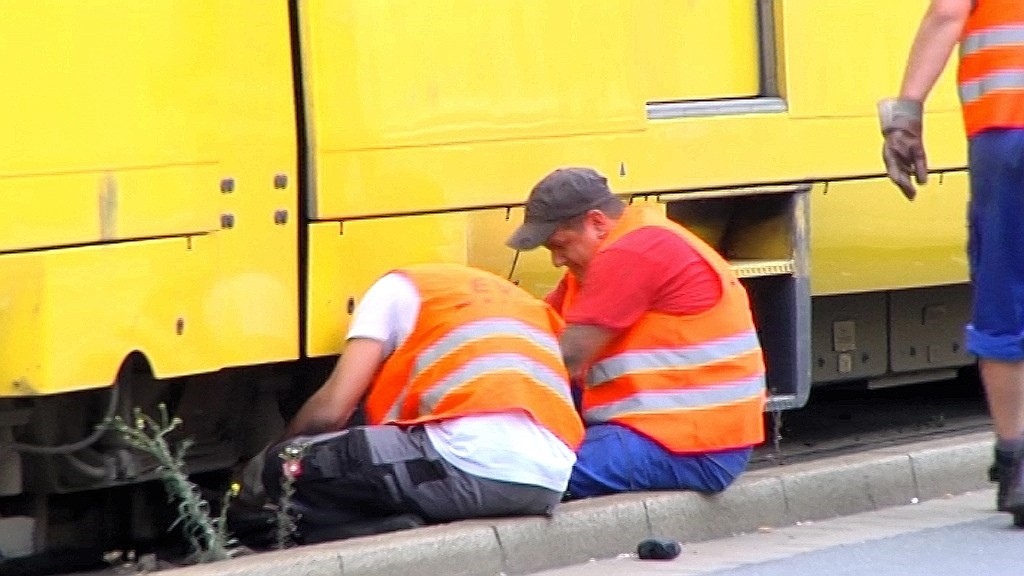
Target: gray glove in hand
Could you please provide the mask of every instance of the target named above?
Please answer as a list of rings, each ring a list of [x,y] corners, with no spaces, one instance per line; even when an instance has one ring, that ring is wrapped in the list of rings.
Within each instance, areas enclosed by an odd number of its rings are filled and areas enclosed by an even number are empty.
[[[889,178],[897,185],[908,199],[913,200],[916,195],[916,190],[910,179],[910,173],[914,173],[917,184],[925,184],[927,180],[927,161],[922,139],[922,118],[923,106],[921,102],[898,99],[886,99],[878,102],[878,112],[884,137],[883,156]]]

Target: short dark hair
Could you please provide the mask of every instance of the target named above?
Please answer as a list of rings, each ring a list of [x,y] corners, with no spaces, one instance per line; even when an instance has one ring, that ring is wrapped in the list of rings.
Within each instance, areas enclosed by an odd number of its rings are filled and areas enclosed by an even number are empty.
[[[610,218],[617,219],[622,215],[625,209],[625,203],[616,197],[607,200],[599,206],[589,209],[584,212],[571,217],[561,222],[560,228],[569,228],[579,230],[582,226],[586,216],[591,210],[599,210]]]

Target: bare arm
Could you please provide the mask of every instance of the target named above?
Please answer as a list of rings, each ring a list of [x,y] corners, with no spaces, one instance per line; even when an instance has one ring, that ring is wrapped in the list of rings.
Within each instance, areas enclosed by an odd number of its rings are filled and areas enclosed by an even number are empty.
[[[958,41],[971,10],[973,0],[933,0],[921,22],[911,49],[900,92],[901,99],[923,102],[933,88],[944,68],[954,47]]]
[[[583,371],[604,347],[616,336],[617,332],[607,328],[591,325],[569,324],[565,330],[560,340],[563,358],[568,369],[570,377],[573,381],[583,381]]]
[[[360,400],[372,382],[373,378],[383,361],[383,344],[376,340],[364,338],[349,339],[342,355],[325,384],[307,400],[286,428],[284,440],[300,435],[308,435],[341,429],[350,418]]]

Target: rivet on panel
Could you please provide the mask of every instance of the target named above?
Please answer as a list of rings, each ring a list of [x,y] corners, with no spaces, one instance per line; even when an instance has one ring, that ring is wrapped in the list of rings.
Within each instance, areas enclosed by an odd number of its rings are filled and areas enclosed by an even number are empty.
[[[220,218],[221,228],[228,229],[233,228],[235,222],[235,218],[233,214],[222,214]]]
[[[283,189],[287,187],[288,183],[288,175],[283,173],[279,173],[274,176],[273,180],[274,188],[277,189]]]
[[[279,225],[283,225],[287,223],[288,219],[288,211],[283,209],[274,211],[274,223]]]
[[[225,194],[233,192],[235,188],[235,182],[233,178],[223,178],[220,183],[220,191]]]

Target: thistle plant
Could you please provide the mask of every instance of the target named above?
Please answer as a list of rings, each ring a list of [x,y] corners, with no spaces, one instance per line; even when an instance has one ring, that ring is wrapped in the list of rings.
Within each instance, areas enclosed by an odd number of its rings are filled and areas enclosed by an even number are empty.
[[[232,482],[228,489],[224,494],[218,517],[215,522],[216,537],[218,542],[225,542],[225,548],[229,548],[229,554],[235,550],[231,547],[235,542],[228,532],[228,511],[232,499],[238,496],[242,486],[236,482]]]
[[[211,518],[209,503],[201,497],[198,487],[190,481],[184,471],[185,467],[184,455],[193,442],[187,439],[180,442],[175,451],[168,442],[166,436],[183,423],[179,417],[170,418],[165,404],[158,404],[159,421],[145,414],[138,407],[133,410],[133,422],[129,424],[117,415],[106,423],[120,434],[130,445],[154,457],[158,464],[156,471],[162,481],[171,501],[178,501],[178,517],[168,530],[180,525],[192,548],[194,562],[203,563],[231,558],[238,551],[233,547],[235,543],[226,532],[226,510],[230,498],[226,497],[219,518]]]
[[[276,510],[276,549],[286,549],[292,542],[297,530],[292,503],[292,499],[295,493],[295,481],[302,472],[302,459],[309,447],[309,443],[292,443],[283,447],[278,455],[282,462],[281,493]]]

